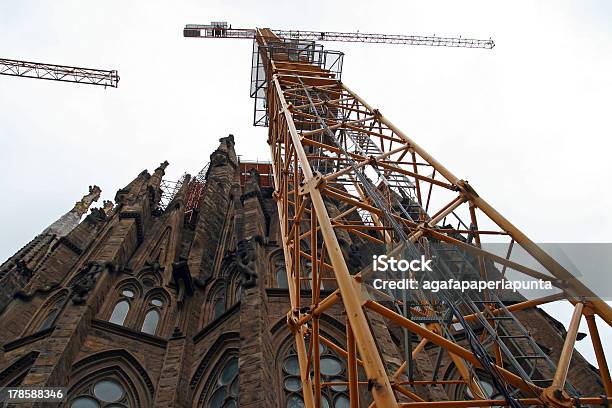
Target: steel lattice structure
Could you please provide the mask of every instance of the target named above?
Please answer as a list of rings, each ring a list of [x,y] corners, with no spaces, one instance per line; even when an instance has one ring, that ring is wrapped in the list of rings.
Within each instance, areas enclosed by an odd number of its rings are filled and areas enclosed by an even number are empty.
[[[117,70],[105,70],[68,66],[16,60],[6,59],[0,59],[0,75],[5,75],[40,79],[67,82],[96,85],[115,88],[118,86],[119,76]]]
[[[293,30],[271,30],[276,36],[286,39],[346,42],[377,43],[455,47],[492,49],[495,45],[494,41],[490,39],[486,40],[456,37],[421,36],[415,35],[397,35],[366,33],[358,33]],[[251,39],[256,37],[256,29],[233,29],[223,22],[218,22],[208,25],[188,24],[184,29],[184,37]]]
[[[274,34],[282,38],[296,38],[302,40],[329,41],[348,42],[375,43],[414,45],[439,46],[452,47],[492,49],[495,45],[493,39],[486,40],[456,37],[419,36],[417,35],[396,35],[364,33],[324,32],[292,30],[273,30]]]
[[[321,381],[319,344],[323,343],[346,358],[351,408],[359,406],[360,389],[368,389],[376,407],[567,406],[602,403],[601,396],[579,396],[566,379],[581,317],[586,317],[607,398],[612,401],[612,383],[595,321],[595,314],[612,326],[612,309],[497,211],[466,181],[457,177],[339,79],[340,54],[327,51],[312,41],[285,40],[267,28],[255,31],[255,57],[251,93],[264,109],[254,122],[268,124],[275,189],[291,304],[286,320],[294,336],[299,362],[305,407],[321,407],[321,390],[334,384]],[[350,271],[348,255],[338,239],[344,233],[366,240],[386,254],[414,257],[424,254],[439,257],[436,274],[460,278],[467,269],[485,280],[489,274],[510,268],[532,278],[547,281],[561,290],[555,295],[506,305],[492,289],[481,295],[459,295],[442,291],[438,294],[415,291],[379,291],[369,284],[374,275],[373,270]],[[574,304],[574,311],[559,361],[551,362],[512,313],[564,298]],[[427,401],[414,386],[445,385],[444,379],[415,380],[412,372],[413,360],[429,343],[450,356],[474,398],[467,401]],[[389,372],[367,316],[378,315],[403,329],[404,363],[393,372]],[[516,243],[542,265],[546,274],[493,253],[482,248],[481,238],[490,236],[508,241],[510,250]],[[319,330],[319,320],[333,305],[340,305],[346,315],[346,339],[328,339]],[[502,398],[488,398],[479,383],[477,371],[489,373]],[[470,349],[455,342],[452,326],[458,324],[464,330]],[[476,337],[471,323],[480,325],[482,333]],[[334,292],[322,299],[322,286]],[[360,381],[358,371],[364,370],[368,382]],[[308,290],[310,299],[304,299],[304,282]],[[456,228],[446,220],[456,220]]]

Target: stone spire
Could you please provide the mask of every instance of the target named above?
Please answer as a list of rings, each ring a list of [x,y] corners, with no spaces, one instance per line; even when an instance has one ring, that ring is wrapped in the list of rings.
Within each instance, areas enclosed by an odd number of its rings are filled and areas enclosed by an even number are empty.
[[[87,213],[92,203],[97,201],[100,197],[101,189],[95,185],[93,186],[89,186],[89,193],[83,196],[81,200],[77,202],[71,210],[65,214],[43,231],[43,234],[52,234],[61,237],[66,235],[78,225],[83,214]]]
[[[162,179],[165,174],[165,169],[168,167],[169,163],[168,161],[163,161],[159,166],[154,172],[150,179],[149,180],[149,185],[155,187],[153,188],[158,188],[161,184]]]
[[[164,172],[167,167],[168,167],[169,163],[166,159],[164,162],[160,163],[160,166],[154,171],[156,172],[154,173],[161,172],[162,175],[165,174]]]
[[[95,186],[89,186],[89,193],[83,196],[81,200],[77,202],[71,211],[81,216],[87,212],[92,203],[97,201],[100,196],[101,190],[98,186],[94,185]]]
[[[148,179],[148,187],[150,196],[150,200],[151,210],[157,207],[160,201],[162,193],[161,186],[162,179],[165,174],[165,170],[169,164],[168,161],[163,161],[160,165],[154,172],[152,176]]]

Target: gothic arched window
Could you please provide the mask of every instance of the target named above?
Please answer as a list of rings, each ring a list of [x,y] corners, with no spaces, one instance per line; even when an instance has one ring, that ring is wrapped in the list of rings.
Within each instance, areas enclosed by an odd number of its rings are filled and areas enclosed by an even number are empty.
[[[291,345],[285,357],[282,361],[282,384],[286,399],[285,407],[290,408],[295,408],[304,407],[304,402],[301,395],[302,383],[301,385],[300,371],[297,353],[294,345]],[[346,382],[346,370],[344,362],[331,350],[322,344],[319,344],[320,358],[320,368],[321,380],[327,382]],[[348,390],[347,385],[340,384],[322,388],[321,403],[321,408],[342,408],[349,407]],[[308,351],[308,342],[306,347]]]
[[[160,315],[158,311],[153,309],[148,311],[145,317],[141,331],[145,333],[151,334],[155,334],[160,318]]]
[[[130,278],[119,282],[113,296],[109,297],[107,309],[103,318],[112,323],[153,335],[164,336],[166,314],[171,304],[171,296],[164,288],[160,287],[161,283],[155,280],[155,276],[151,274],[146,274],[138,279]]]
[[[282,266],[277,270],[276,277],[277,283],[277,287],[283,289],[288,289],[288,283],[287,274],[286,270],[284,266]]]
[[[113,349],[89,355],[73,363],[67,385],[67,401],[60,406],[70,408],[136,408],[152,406],[155,393],[153,382],[139,360],[124,349]]]
[[[123,325],[124,323],[130,308],[130,303],[126,300],[121,300],[117,302],[109,319],[109,322],[119,325]]]
[[[225,294],[221,291],[219,291],[215,296],[213,302],[213,309],[212,320],[214,320],[221,316],[225,311],[225,304],[226,306],[225,298]]]
[[[197,368],[190,381],[190,386],[192,390],[193,399],[190,407],[194,408],[207,407],[230,408],[239,406],[239,359],[240,333],[233,331],[229,331],[220,335],[201,358]],[[267,386],[270,384],[263,384],[260,386]]]
[[[144,275],[141,279],[142,284],[145,290],[149,290],[154,287],[158,286],[158,282],[153,276],[149,275]]]
[[[232,284],[237,284],[238,282],[236,278],[237,274],[232,281],[228,282],[223,278],[216,279],[209,289],[206,297],[207,301],[202,305],[205,307],[203,317],[203,323],[209,323],[215,320],[225,313],[228,304],[232,301],[231,297],[235,295],[232,292]],[[228,300],[226,292],[229,294],[230,298]]]
[[[108,320],[112,323],[119,325],[125,325],[125,321],[127,317],[131,307],[137,296],[137,292],[135,288],[130,285],[124,286],[120,289],[118,294],[111,314]]]
[[[115,378],[111,377],[103,377],[87,384],[76,393],[69,403],[69,408],[123,408],[134,407],[128,392],[123,384]]]
[[[67,291],[61,290],[48,298],[28,324],[24,333],[26,335],[51,328],[55,323],[66,303],[67,297]]]
[[[217,370],[216,375],[210,387],[209,397],[205,406],[211,408],[238,408],[239,379],[238,375],[239,371],[238,360],[237,356],[233,355],[222,360],[221,369]]]
[[[156,334],[161,318],[163,309],[166,303],[163,296],[157,293],[148,298],[144,307],[146,312],[141,329],[142,332],[154,335]]]
[[[43,319],[38,328],[38,331],[44,330],[49,328],[53,325],[64,305],[67,296],[62,296],[54,302],[50,308],[48,309],[46,317]]]
[[[241,271],[236,268],[227,274],[227,294],[226,305],[230,306],[240,302],[243,294],[243,275]]]
[[[282,251],[278,250],[273,253],[270,257],[269,265],[272,273],[269,279],[269,283],[271,287],[276,287],[282,289],[288,289],[289,286],[287,276],[286,266],[284,258]]]
[[[45,319],[42,322],[38,329],[39,331],[44,330],[52,326],[53,323],[57,317],[60,311],[60,306],[58,305],[54,305],[54,306],[49,312]]]

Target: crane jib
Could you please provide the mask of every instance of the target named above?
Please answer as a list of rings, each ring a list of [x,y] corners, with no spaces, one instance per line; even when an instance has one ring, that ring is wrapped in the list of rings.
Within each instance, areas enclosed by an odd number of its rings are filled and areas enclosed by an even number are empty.
[[[494,48],[495,44],[492,39],[480,39],[457,37],[449,37],[410,35],[363,33],[290,30],[279,30],[271,29],[270,31],[279,37],[285,39],[322,41],[345,42],[377,43],[433,46],[490,49]],[[233,28],[225,22],[213,23],[206,25],[190,24],[186,25],[183,31],[184,37],[209,38],[255,39],[256,29],[237,29]]]

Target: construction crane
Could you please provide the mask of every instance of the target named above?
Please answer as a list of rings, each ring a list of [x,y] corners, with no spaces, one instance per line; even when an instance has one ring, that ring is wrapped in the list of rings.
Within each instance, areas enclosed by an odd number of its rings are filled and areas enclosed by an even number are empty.
[[[42,63],[19,60],[5,59],[0,58],[0,75],[14,76],[56,81],[69,82],[84,84],[96,85],[115,88],[118,86],[119,76],[117,70],[104,70],[71,66]]]
[[[222,21],[206,25],[186,25],[184,37],[254,39],[251,94],[255,101],[254,125],[267,126],[277,204],[291,305],[286,318],[297,349],[300,370],[302,403],[308,408],[326,406],[321,398],[326,387],[341,386],[348,388],[351,408],[368,405],[364,392],[377,408],[412,407],[531,406],[576,407],[588,404],[608,404],[612,399],[612,383],[595,319],[596,315],[612,326],[612,309],[494,208],[467,181],[460,179],[381,113],[341,81],[343,52],[326,50],[316,40],[379,42],[492,49],[493,40],[272,30],[268,29],[233,29]],[[557,288],[555,294],[531,300],[506,301],[499,290],[470,291],[379,288],[373,284],[375,278],[426,281],[496,280],[507,283],[506,269]],[[513,313],[562,299],[570,301],[574,309],[558,361],[552,361]],[[607,396],[581,396],[567,380],[570,362],[582,317],[587,321],[599,369],[599,375]],[[347,242],[367,243],[368,256],[376,253],[411,260],[425,256],[435,260],[433,272],[403,272],[396,276],[367,267],[356,271]],[[347,360],[347,382],[330,382],[322,379],[320,345],[332,348]],[[403,364],[394,363],[374,321],[385,321],[400,329]],[[330,339],[320,330],[322,317],[338,306],[346,317],[346,336]],[[415,362],[426,346],[438,351],[432,378],[415,378]],[[460,383],[466,390],[463,400],[433,401],[428,390]],[[442,358],[451,359],[461,377],[456,381],[441,379],[438,372]],[[513,246],[520,246],[544,272],[510,259]],[[488,236],[508,244],[506,257],[494,254],[482,245]],[[322,286],[332,294],[322,297]],[[457,336],[464,337],[464,345],[458,343]]]
[[[291,30],[271,30],[278,38],[290,39],[345,42],[378,43],[436,46],[492,49],[495,45],[493,39],[486,40],[463,38],[429,36],[399,35],[354,33]],[[189,24],[184,27],[184,37],[217,38],[250,39],[255,39],[257,30],[253,29],[234,29],[227,25],[227,22],[213,22],[208,25]]]

